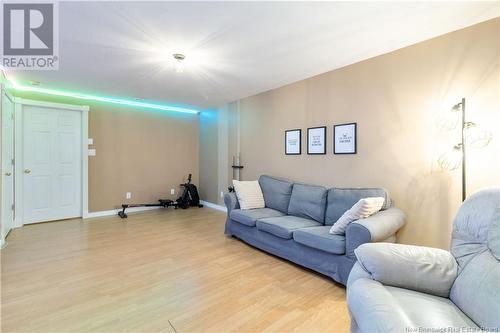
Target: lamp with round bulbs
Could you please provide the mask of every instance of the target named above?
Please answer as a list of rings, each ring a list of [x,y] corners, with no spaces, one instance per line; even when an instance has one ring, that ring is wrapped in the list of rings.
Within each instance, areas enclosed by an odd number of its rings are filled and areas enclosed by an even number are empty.
[[[462,151],[462,147],[461,144],[456,144],[451,150],[446,152],[442,154],[438,160],[439,165],[444,169],[450,171],[455,170],[459,168],[461,164],[463,155]]]
[[[481,148],[487,146],[492,139],[492,133],[482,129],[474,123],[465,121],[465,98],[462,98],[461,102],[455,105],[448,111],[450,114],[444,117],[444,121],[440,122],[441,129],[447,130],[454,129],[458,125],[457,116],[461,114],[461,142],[457,144],[449,151],[441,155],[438,161],[439,165],[444,169],[449,170],[455,170],[462,166],[462,201],[464,201],[467,195],[466,168],[466,153],[468,147],[475,148]]]

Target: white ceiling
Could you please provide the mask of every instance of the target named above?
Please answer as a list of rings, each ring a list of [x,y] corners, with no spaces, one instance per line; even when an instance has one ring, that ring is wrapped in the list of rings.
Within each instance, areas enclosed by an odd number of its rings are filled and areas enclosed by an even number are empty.
[[[128,98],[142,98],[153,101],[191,105],[202,108],[213,107],[350,64],[499,16],[500,2],[489,2],[201,2],[61,2],[59,6],[60,64],[58,71],[25,71],[12,73],[19,82],[33,80],[40,81],[43,88],[56,88]],[[186,53],[186,70],[179,74],[172,68],[171,53]]]

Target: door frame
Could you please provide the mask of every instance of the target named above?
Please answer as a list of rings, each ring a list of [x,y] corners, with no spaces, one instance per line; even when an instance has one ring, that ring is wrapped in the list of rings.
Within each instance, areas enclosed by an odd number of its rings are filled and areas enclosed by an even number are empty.
[[[82,201],[81,206],[81,214],[82,218],[88,217],[88,120],[89,106],[49,102],[27,99],[16,97],[15,100],[15,154],[15,175],[22,175],[23,169],[23,106],[34,106],[50,108],[54,108],[62,110],[79,111],[81,112],[81,173],[81,197]],[[15,183],[15,208],[14,212],[15,216],[13,227],[20,227],[24,225],[23,218],[23,189],[22,182],[18,179]]]
[[[4,94],[12,103],[14,108],[13,112],[15,116],[15,98],[5,89],[5,85],[1,83],[0,92],[1,96],[0,97],[0,103],[3,103]],[[4,246],[6,237],[7,237],[8,233],[4,233],[5,229],[2,223],[0,233],[0,248]],[[0,188],[0,211],[6,208],[3,206],[3,198],[5,194],[3,190],[3,185]],[[15,121],[13,118],[14,131],[14,135],[12,144],[15,145]],[[1,178],[5,171],[3,168],[3,162],[0,166]],[[15,228],[15,220],[12,221],[11,229]],[[2,145],[0,151],[0,153],[4,150],[4,143],[2,140]],[[13,167],[12,174],[13,180],[15,176],[15,171]],[[15,202],[15,196],[11,199]],[[13,214],[14,219],[16,214]],[[15,184],[15,179],[13,183]],[[15,188],[13,193],[15,193]],[[4,115],[0,115],[0,117],[2,116]],[[14,149],[13,152],[15,154]]]

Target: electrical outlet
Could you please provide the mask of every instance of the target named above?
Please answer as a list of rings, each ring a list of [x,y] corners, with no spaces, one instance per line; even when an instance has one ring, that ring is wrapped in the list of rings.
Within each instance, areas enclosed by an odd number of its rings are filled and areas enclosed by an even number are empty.
[[[175,193],[175,189],[172,188],[170,192],[171,195],[174,195]]]
[[[224,197],[224,193],[222,190],[220,193],[220,197],[223,198]]]
[[[131,199],[132,195],[131,192],[126,192],[126,199]]]

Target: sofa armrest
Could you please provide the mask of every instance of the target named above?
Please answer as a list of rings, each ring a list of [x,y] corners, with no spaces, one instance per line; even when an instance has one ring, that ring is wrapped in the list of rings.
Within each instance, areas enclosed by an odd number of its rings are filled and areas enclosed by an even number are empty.
[[[450,252],[435,248],[409,245],[386,243],[368,243],[360,246],[354,251],[359,264],[370,275],[372,279],[386,285],[408,289],[431,294],[443,297],[449,297],[450,290],[458,274],[458,265],[455,259]]]
[[[357,220],[353,222],[363,226],[370,232],[372,242],[377,242],[382,241],[388,238],[393,235],[404,225],[406,220],[406,216],[404,212],[397,208],[393,207],[386,210],[381,211],[373,215],[366,218]]]
[[[349,224],[346,229],[346,255],[353,258],[355,249],[362,244],[366,243],[383,241],[394,235],[405,223],[406,217],[403,211],[395,207],[392,207],[386,210],[382,211],[366,218],[357,220]]]
[[[386,287],[377,281],[369,279],[358,279],[351,284],[347,290],[347,299],[348,307],[351,318],[351,332],[391,333],[411,332],[407,329],[418,326],[409,318],[407,311],[389,292]],[[419,310],[412,309],[414,312]]]
[[[371,274],[364,269],[360,264],[359,262],[356,262],[353,266],[349,274],[346,286],[346,287],[348,291],[350,287],[356,280],[361,279],[372,279]]]
[[[229,215],[233,209],[238,209],[240,208],[238,200],[236,195],[235,192],[229,192],[224,194],[224,202],[227,208],[227,209],[228,217]]]

